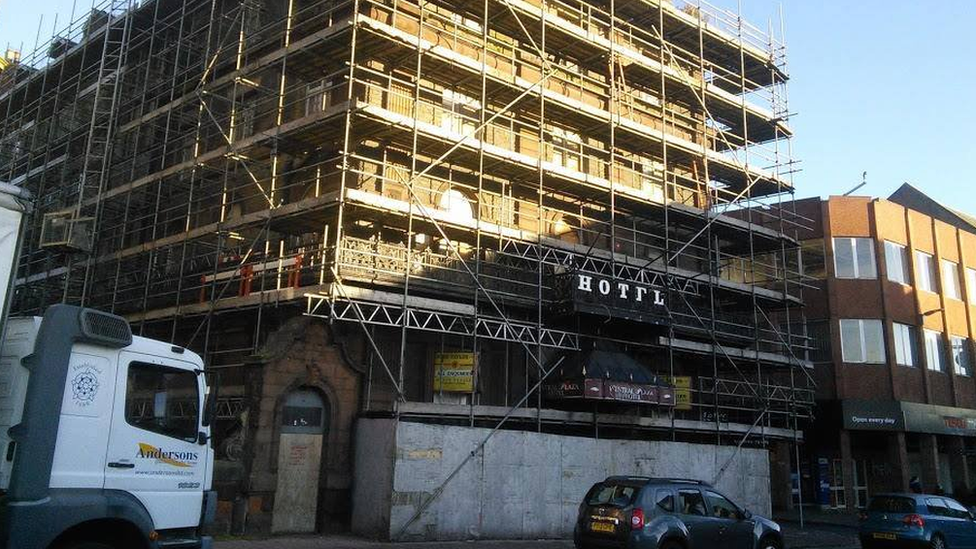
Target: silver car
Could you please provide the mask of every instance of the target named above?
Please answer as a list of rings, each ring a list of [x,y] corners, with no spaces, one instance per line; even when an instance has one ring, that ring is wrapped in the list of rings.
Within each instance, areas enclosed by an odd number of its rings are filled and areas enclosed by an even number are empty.
[[[780,526],[773,521],[757,516],[738,506],[711,486],[701,481],[639,477],[611,477],[592,486],[580,505],[574,532],[574,541],[577,549],[603,548],[656,549],[782,549],[784,545]]]

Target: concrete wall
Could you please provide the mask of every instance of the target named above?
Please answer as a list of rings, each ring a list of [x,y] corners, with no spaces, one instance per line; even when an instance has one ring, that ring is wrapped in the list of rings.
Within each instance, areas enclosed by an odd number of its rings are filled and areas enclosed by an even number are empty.
[[[507,539],[570,538],[579,503],[590,486],[609,475],[636,475],[693,478],[711,481],[733,453],[735,448],[681,443],[604,440],[516,431],[496,432],[483,453],[473,458],[407,532],[408,539],[458,539],[481,538]],[[353,528],[357,534],[382,537],[396,535],[424,501],[488,433],[488,429],[433,425],[377,419],[359,419],[357,425],[356,478],[354,489]],[[771,509],[769,457],[766,450],[741,449],[717,485],[736,502],[757,513],[768,515]],[[389,521],[379,519],[389,501]],[[392,486],[385,476],[387,470],[392,473]]]

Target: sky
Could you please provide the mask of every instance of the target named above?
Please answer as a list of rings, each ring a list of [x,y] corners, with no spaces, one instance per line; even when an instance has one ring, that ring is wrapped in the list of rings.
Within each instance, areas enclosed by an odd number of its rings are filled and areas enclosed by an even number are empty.
[[[976,139],[969,133],[976,128],[976,44],[971,38],[976,29],[976,3],[971,0],[710,0],[713,5],[737,12],[740,1],[744,18],[764,30],[771,21],[778,36],[782,8],[788,54],[790,111],[795,114],[789,122],[794,131],[793,150],[801,171],[794,178],[798,197],[845,193],[860,183],[864,171],[868,184],[856,194],[886,197],[905,181],[950,206],[976,215],[976,177],[966,169],[976,160]],[[0,0],[0,45],[33,50],[40,17],[42,42],[51,36],[56,14],[59,28],[66,24],[75,1],[77,14],[91,6],[91,0]]]

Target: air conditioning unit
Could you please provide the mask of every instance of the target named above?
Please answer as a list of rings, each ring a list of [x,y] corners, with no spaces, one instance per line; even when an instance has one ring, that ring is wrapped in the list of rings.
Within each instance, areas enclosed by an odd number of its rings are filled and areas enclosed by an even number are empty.
[[[74,209],[43,214],[40,244],[42,248],[71,253],[91,253],[93,246],[94,217],[77,218]]]

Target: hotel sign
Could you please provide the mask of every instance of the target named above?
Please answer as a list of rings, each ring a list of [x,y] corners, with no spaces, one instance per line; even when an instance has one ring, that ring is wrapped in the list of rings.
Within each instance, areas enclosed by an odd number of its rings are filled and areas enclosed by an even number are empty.
[[[663,325],[667,319],[666,293],[663,288],[646,285],[627,280],[616,279],[583,273],[575,273],[570,277],[568,291],[574,310],[581,312]]]
[[[674,389],[670,387],[600,379],[587,378],[582,380],[565,380],[555,383],[545,385],[543,391],[547,397],[559,399],[575,399],[598,400],[640,404],[653,404],[667,406],[674,406]]]

